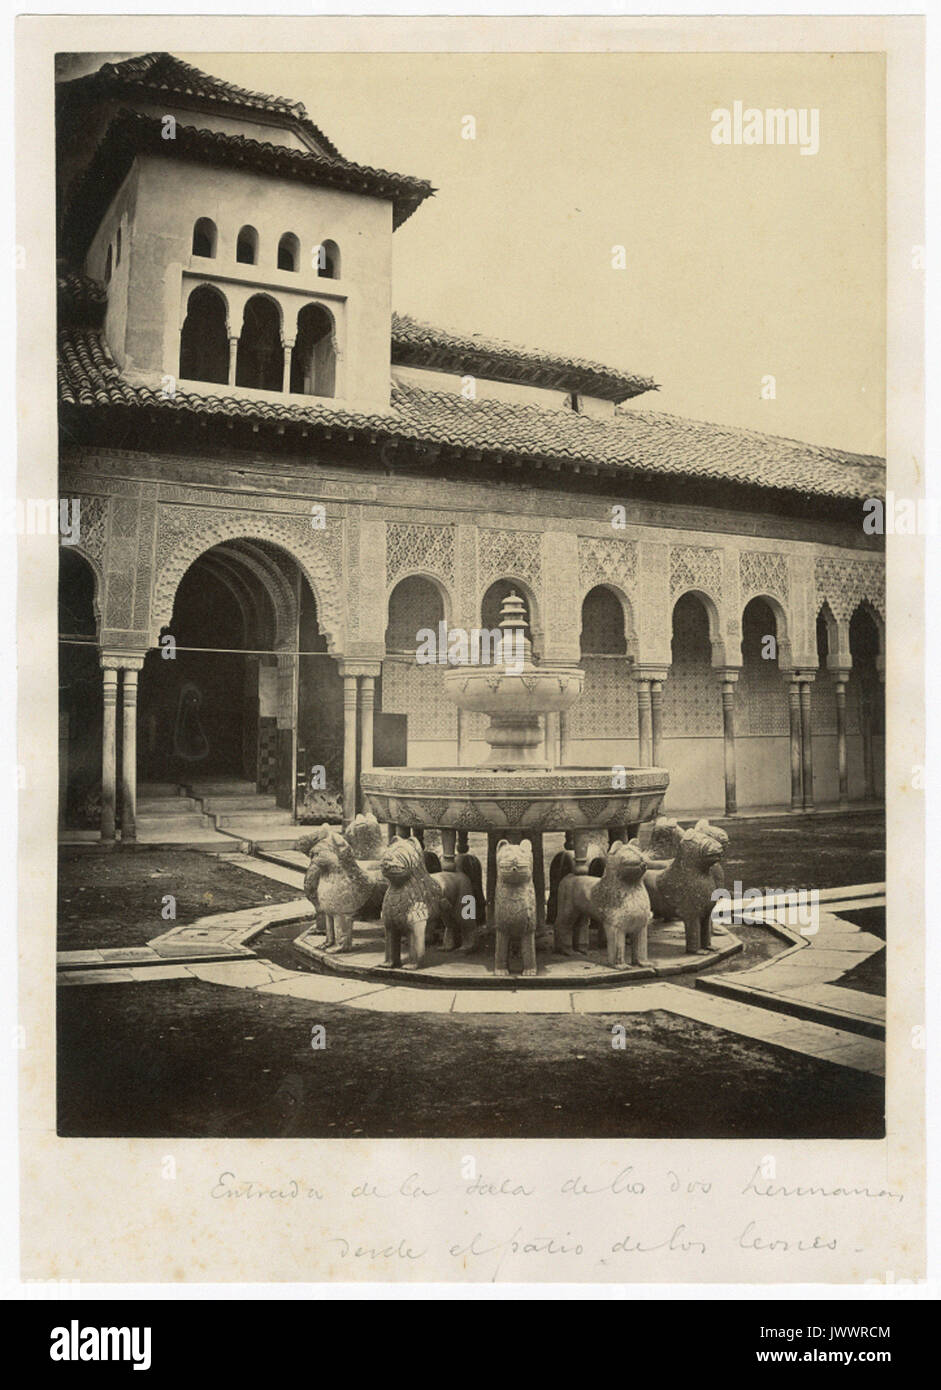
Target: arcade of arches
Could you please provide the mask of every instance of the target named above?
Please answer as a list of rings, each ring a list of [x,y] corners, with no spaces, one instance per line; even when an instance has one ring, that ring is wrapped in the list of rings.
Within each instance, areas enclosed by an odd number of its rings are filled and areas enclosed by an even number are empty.
[[[328,645],[314,593],[298,561],[281,545],[261,539],[234,539],[210,546],[189,565],[176,587],[172,618],[146,653],[100,649],[99,574],[77,549],[62,546],[60,569],[60,822],[65,828],[100,825],[103,838],[133,838],[137,780],[185,785],[205,777],[244,779],[296,814],[308,807],[308,772],[322,767],[326,789],[342,797],[345,815],[358,809],[358,774],[371,765],[474,765],[485,757],[484,717],[460,712],[444,696],[441,665],[415,663],[417,633],[452,623],[453,589],[435,574],[407,573],[386,584],[384,652],[375,659],[352,658]],[[584,585],[577,642],[586,678],[583,694],[568,715],[547,717],[544,757],[552,765],[663,765],[672,774],[666,809],[727,811],[776,806],[795,810],[873,800],[881,795],[884,728],[881,617],[865,598],[837,619],[827,601],[820,603],[816,621],[816,663],[792,657],[788,612],[777,597],[755,595],[742,604],[735,651],[721,636],[715,603],[693,587],[670,596],[669,662],[640,661],[643,602],[615,583]],[[546,661],[548,605],[531,583],[507,574],[485,584],[477,601],[480,627],[495,628],[503,598],[515,591],[524,601],[534,661]]]

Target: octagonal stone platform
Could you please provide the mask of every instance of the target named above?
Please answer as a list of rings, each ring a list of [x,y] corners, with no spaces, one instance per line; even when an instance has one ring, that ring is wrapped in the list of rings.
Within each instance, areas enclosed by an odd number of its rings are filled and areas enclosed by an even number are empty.
[[[537,953],[538,976],[522,977],[519,962],[511,962],[511,975],[497,978],[493,973],[493,943],[491,938],[467,956],[458,951],[446,952],[433,945],[426,950],[426,965],[420,970],[383,968],[384,936],[380,921],[356,921],[352,952],[337,954],[323,951],[324,937],[309,928],[294,940],[294,949],[326,971],[388,983],[401,982],[414,987],[454,987],[490,989],[567,989],[642,983],[676,974],[714,969],[717,963],[742,950],[744,944],[727,929],[713,928],[714,949],[705,954],[686,955],[685,934],[682,922],[654,922],[649,930],[650,967],[609,968],[603,949],[593,948],[586,955],[569,957],[541,951]]]

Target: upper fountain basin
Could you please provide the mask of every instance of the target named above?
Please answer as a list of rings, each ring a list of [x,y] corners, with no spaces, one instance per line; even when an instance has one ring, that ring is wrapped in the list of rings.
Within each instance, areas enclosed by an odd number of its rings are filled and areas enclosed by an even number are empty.
[[[443,683],[446,696],[463,710],[482,712],[495,716],[529,716],[566,711],[581,694],[585,672],[579,668],[542,668],[526,663],[522,670],[514,671],[503,666],[451,667],[444,672]]]

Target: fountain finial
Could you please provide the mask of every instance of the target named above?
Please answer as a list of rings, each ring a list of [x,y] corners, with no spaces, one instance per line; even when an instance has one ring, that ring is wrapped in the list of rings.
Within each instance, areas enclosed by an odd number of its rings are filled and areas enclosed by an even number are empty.
[[[531,662],[531,642],[526,631],[528,624],[525,602],[515,591],[511,591],[502,602],[500,610],[500,622],[502,658],[504,664],[522,662],[527,665]]]

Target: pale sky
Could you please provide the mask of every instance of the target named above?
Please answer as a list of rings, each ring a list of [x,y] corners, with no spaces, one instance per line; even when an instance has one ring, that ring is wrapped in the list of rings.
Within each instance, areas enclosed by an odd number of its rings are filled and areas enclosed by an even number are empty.
[[[885,205],[884,67],[879,54],[283,54],[178,54],[224,80],[303,101],[313,119],[348,158],[429,179],[439,190],[394,235],[393,305],[431,323],[586,357],[653,377],[662,387],[635,404],[864,452],[884,454]],[[746,106],[818,109],[820,153],[804,156],[793,146],[715,146],[711,113],[738,100]],[[776,377],[776,399],[761,400],[761,378]],[[612,246],[625,246],[627,269],[612,269]],[[462,117],[476,118],[476,140],[461,139]]]

